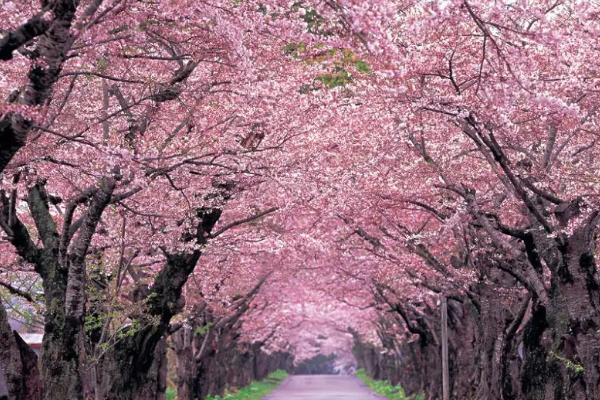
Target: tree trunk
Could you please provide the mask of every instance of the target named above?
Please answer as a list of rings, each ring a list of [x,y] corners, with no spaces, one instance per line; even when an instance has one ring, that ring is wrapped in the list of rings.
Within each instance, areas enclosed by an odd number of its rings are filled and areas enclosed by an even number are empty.
[[[193,385],[196,372],[196,363],[194,358],[193,339],[192,327],[185,326],[171,336],[172,341],[176,357],[177,394],[177,400],[193,400],[194,396]]]
[[[0,305],[0,400],[37,400],[42,398],[42,388],[39,373],[37,366],[37,357],[35,353],[8,324],[7,314],[1,302]]]
[[[107,353],[102,360],[98,369],[99,373],[99,385],[105,399],[110,400],[163,400],[166,387],[166,353],[165,340],[161,332],[154,326],[150,325],[139,332],[123,339],[115,345],[114,350]]]
[[[570,237],[557,239],[553,247],[547,246],[546,261],[552,272],[551,287],[549,291],[549,303],[546,307],[537,305],[535,314],[529,324],[524,382],[526,398],[530,400],[596,400],[600,389],[600,337],[597,332],[600,327],[600,295],[595,258],[595,227],[598,217],[594,214],[588,222],[577,228]],[[529,377],[533,381],[525,382]]]
[[[83,323],[81,319],[68,318],[65,313],[65,297],[67,281],[67,270],[60,267],[47,268],[54,275],[44,280],[44,289],[46,301],[46,310],[42,357],[42,374],[44,385],[44,400],[83,399],[83,395],[81,375],[82,367],[80,363],[81,339]]]
[[[106,354],[101,362],[102,366],[100,379],[101,385],[109,400],[144,400],[161,399],[165,389],[156,375],[166,357],[164,341],[168,332],[171,318],[182,310],[185,302],[181,295],[183,287],[196,266],[202,254],[201,250],[169,254],[162,269],[156,276],[145,300],[145,310],[141,315],[133,316],[142,328],[128,327],[123,339],[119,340],[111,351]],[[195,240],[200,246],[208,243],[210,233],[223,212],[220,208],[201,208],[197,211],[199,219]],[[221,195],[225,200],[229,196],[226,192]]]

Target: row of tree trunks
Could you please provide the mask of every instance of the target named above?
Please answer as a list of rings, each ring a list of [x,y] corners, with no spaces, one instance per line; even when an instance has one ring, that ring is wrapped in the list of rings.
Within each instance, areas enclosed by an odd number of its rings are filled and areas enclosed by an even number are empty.
[[[597,387],[598,381],[592,380],[598,369],[597,344],[594,339],[584,343],[576,332],[565,335],[558,351],[553,349],[554,343],[545,308],[538,307],[526,295],[509,306],[490,295],[481,298],[477,306],[466,298],[462,303],[452,302],[449,326],[451,399],[471,398],[480,400],[489,399],[541,399],[545,400],[572,399],[595,399],[594,394],[587,386]],[[360,367],[366,370],[370,376],[400,384],[410,393],[426,393],[431,400],[440,397],[442,370],[441,349],[439,343],[413,339],[397,344],[399,351],[389,348],[379,348],[361,341],[357,337],[354,352]],[[586,356],[592,359],[590,372],[584,365],[584,360],[577,355],[585,345],[589,346]]]
[[[210,394],[221,394],[227,389],[245,386],[254,380],[262,380],[270,373],[279,369],[291,371],[293,367],[293,357],[288,353],[282,352],[268,353],[263,350],[262,343],[256,342],[251,344],[238,342],[238,335],[226,335],[200,360],[194,360],[191,344],[192,330],[188,327],[175,332],[169,339],[175,352],[177,365],[178,399],[200,400]],[[0,303],[0,400],[39,400],[43,395],[37,356],[33,351],[8,324],[5,308]],[[100,380],[100,386],[88,385],[101,391],[91,392],[94,397],[104,399],[164,400],[167,380],[167,338],[163,335],[156,345],[152,354],[145,357],[149,365],[141,380],[132,379],[130,371],[118,369],[121,363],[117,362],[105,363],[97,375]],[[110,387],[122,376],[117,390]]]
[[[21,257],[33,265],[42,278],[46,308],[41,367],[44,400],[82,399],[92,396],[96,399],[141,400],[160,399],[164,389],[159,375],[164,373],[164,339],[168,334],[171,318],[182,310],[184,300],[181,295],[182,289],[201,256],[201,250],[179,253],[169,253],[162,269],[156,276],[152,285],[145,288],[144,311],[139,315],[132,315],[131,319],[139,323],[123,329],[123,337],[98,360],[90,361],[85,347],[89,340],[83,327],[88,304],[86,294],[86,258],[92,237],[105,208],[121,196],[113,193],[119,176],[101,178],[99,183],[67,202],[67,214],[71,216],[75,209],[88,202],[74,235],[66,228],[61,235],[50,212],[45,182],[40,181],[29,190],[27,201],[43,246],[39,247],[34,243],[27,227],[16,216],[16,192],[10,195],[0,190],[2,226]],[[189,238],[204,246],[207,242],[211,231],[221,215],[221,207],[198,208],[198,225],[195,234]],[[228,195],[228,188],[220,188],[218,195],[225,200]],[[69,216],[64,219],[70,223]]]
[[[526,228],[506,227],[494,213],[481,213],[475,205],[474,191],[460,191],[473,218],[466,244],[478,249],[478,254],[471,253],[469,263],[452,265],[456,268],[473,268],[480,280],[468,288],[445,286],[431,289],[441,294],[454,293],[449,300],[449,327],[451,398],[550,400],[596,400],[600,391],[600,284],[596,260],[597,226],[600,221],[600,212],[582,204],[579,199],[564,202],[556,198],[551,202],[539,196],[535,199],[540,208],[527,217]],[[439,310],[428,306],[390,302],[386,293],[395,294],[391,288],[376,284],[380,302],[389,304],[396,323],[404,324],[410,335],[396,343],[389,344],[385,337],[393,332],[380,331],[384,352],[400,359],[398,367],[392,367],[378,351],[358,351],[358,358],[367,371],[375,376],[390,376],[393,381],[401,383],[412,392],[421,390],[434,399],[439,397],[441,377],[441,355]],[[416,254],[435,267],[440,261],[432,262],[430,251],[425,258],[413,249]],[[532,207],[530,198],[523,194],[525,206]],[[499,156],[497,161],[504,167],[503,158]],[[546,219],[557,225],[551,227]]]
[[[480,283],[470,288],[469,295],[448,300],[451,399],[504,400],[514,399],[535,400],[594,400],[599,392],[600,340],[596,318],[597,290],[590,276],[586,278],[587,283],[582,287],[583,278],[571,275],[567,282],[554,282],[549,294],[550,302],[546,305],[515,284],[509,285],[509,278],[496,271],[494,282]],[[400,384],[410,393],[425,393],[428,399],[440,399],[442,371],[441,344],[438,338],[441,330],[439,309],[424,309],[424,317],[431,323],[420,325],[430,332],[412,335],[397,343],[392,338],[381,348],[365,343],[355,334],[354,352],[360,368],[365,369],[370,376]],[[582,270],[581,265],[586,259],[585,255],[568,258],[579,265],[574,270]],[[381,332],[381,336],[391,336],[391,332]],[[408,309],[409,305],[397,305]]]
[[[195,394],[194,400],[204,398],[209,395],[222,395],[226,389],[239,388],[246,386],[255,380],[262,380],[271,372],[279,369],[292,371],[293,359],[289,353],[267,353],[262,350],[259,344],[236,344],[227,349],[220,349],[201,361],[200,367],[194,380]]]
[[[530,302],[526,292],[513,290],[513,296],[502,296],[496,286],[479,284],[471,288],[471,297],[452,298],[448,299],[448,322],[450,399],[461,399],[466,398],[480,400],[527,399],[521,384],[523,372],[523,342],[526,323],[523,318],[530,317]],[[440,313],[438,309],[426,308],[424,316],[430,323],[421,325],[423,329],[432,331],[409,336],[402,342],[388,341],[387,346],[383,348],[366,343],[355,333],[354,355],[359,366],[375,379],[387,380],[394,384],[400,384],[408,394],[424,393],[427,399],[440,399],[442,395],[442,353]]]
[[[202,318],[202,325],[186,326],[180,329],[170,337],[176,360],[177,382],[177,394],[179,400],[200,400],[209,395],[222,395],[225,390],[239,388],[247,385],[254,380],[262,380],[270,373],[279,369],[291,371],[293,367],[293,358],[288,352],[277,352],[269,353],[263,350],[263,342],[246,343],[241,341],[238,331],[239,326],[226,331],[222,330],[218,335],[201,328],[207,326]]]

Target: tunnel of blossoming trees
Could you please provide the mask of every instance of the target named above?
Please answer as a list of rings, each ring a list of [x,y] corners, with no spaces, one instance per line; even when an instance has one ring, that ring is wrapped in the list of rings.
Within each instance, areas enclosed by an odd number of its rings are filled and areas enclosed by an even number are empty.
[[[600,217],[600,2],[585,0],[0,0],[0,400],[124,400],[201,399],[241,388],[278,370],[308,374],[359,374],[402,387],[407,399],[448,400],[600,400],[600,278],[595,255]]]

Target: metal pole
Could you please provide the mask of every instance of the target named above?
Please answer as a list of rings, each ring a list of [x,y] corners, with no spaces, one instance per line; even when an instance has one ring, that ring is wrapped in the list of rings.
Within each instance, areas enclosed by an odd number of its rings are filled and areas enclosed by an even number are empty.
[[[441,313],[442,347],[442,388],[443,400],[450,400],[449,385],[449,372],[448,349],[448,324],[447,303],[447,299],[444,294],[441,301]]]

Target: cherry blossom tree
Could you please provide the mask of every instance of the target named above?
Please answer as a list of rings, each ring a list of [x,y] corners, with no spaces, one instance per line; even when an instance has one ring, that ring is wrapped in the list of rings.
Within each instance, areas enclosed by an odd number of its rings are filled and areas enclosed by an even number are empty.
[[[153,398],[167,338],[171,334],[180,358],[182,399],[195,395],[188,389],[219,362],[207,348],[236,356],[293,352],[297,362],[321,353],[349,356],[353,344],[359,344],[358,363],[395,365],[388,377],[435,398],[439,368],[438,299],[448,298],[455,396],[482,398],[592,398],[598,389],[599,286],[596,262],[598,208],[598,4],[578,1],[325,1],[201,2],[57,1],[3,2],[1,8],[0,66],[0,142],[2,265],[8,273],[40,277],[43,283],[45,332],[41,371],[45,398]],[[28,295],[11,282],[2,282],[12,295]],[[414,355],[414,370],[399,358],[410,350]],[[203,330],[192,341],[191,329]]]

